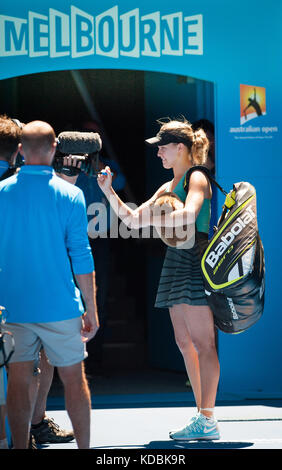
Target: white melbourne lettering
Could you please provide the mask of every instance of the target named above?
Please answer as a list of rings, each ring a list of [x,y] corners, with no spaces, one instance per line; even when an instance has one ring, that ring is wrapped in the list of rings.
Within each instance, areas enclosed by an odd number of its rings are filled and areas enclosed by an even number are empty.
[[[24,55],[34,58],[47,56],[53,59],[68,56],[75,58],[92,55],[100,55],[115,58],[122,56],[137,58],[142,56],[158,57],[162,55],[181,56],[186,54],[203,55],[203,18],[201,14],[186,17],[183,12],[172,13],[164,16],[158,11],[140,16],[139,7],[120,15],[117,5],[95,16],[74,6],[70,6],[70,15],[50,7],[48,15],[29,11],[26,18],[22,18],[0,15],[0,57]]]
[[[250,206],[248,207],[242,215],[236,221],[230,229],[225,235],[221,237],[219,243],[209,254],[206,258],[205,262],[213,268],[216,264],[220,256],[225,252],[229,245],[233,242],[236,237],[243,229],[245,227],[255,218],[255,214]]]

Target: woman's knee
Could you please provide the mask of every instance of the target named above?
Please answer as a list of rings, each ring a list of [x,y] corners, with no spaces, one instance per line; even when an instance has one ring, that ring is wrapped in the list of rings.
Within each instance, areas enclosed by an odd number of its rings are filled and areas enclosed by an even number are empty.
[[[185,353],[190,350],[193,346],[191,339],[188,334],[184,335],[186,334],[175,333],[175,340],[178,347],[181,353]]]
[[[211,354],[216,353],[216,349],[215,338],[212,336],[208,337],[192,337],[192,341],[196,350],[197,350],[198,354]]]

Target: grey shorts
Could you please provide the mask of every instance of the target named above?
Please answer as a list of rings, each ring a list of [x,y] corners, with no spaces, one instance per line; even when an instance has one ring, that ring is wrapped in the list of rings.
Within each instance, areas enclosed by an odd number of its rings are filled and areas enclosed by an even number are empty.
[[[63,367],[73,365],[82,361],[87,357],[86,346],[82,341],[81,336],[82,317],[78,317],[71,319],[57,322],[39,323],[5,323],[5,329],[13,334],[15,343],[15,351],[11,358],[10,363],[29,361],[37,361],[39,356],[40,349],[43,347],[46,354],[51,365],[58,367]]]

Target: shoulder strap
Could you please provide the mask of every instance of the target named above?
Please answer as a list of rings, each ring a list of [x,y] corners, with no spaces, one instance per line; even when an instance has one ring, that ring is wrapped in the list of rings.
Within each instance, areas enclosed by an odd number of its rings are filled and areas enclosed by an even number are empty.
[[[16,169],[12,167],[10,168],[9,168],[4,172],[0,178],[0,181],[4,180],[14,175]]]
[[[207,168],[201,165],[196,165],[192,167],[186,172],[186,174],[184,180],[183,187],[186,192],[188,192],[190,176],[191,176],[192,172],[196,171],[201,171],[206,174],[206,175],[212,183],[213,182],[224,195],[227,195],[227,193],[212,176],[210,170]]]

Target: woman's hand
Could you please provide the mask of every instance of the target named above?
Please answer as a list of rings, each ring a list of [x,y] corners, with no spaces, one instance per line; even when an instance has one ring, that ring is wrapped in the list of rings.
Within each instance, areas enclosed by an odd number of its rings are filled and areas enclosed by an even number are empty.
[[[100,173],[98,176],[97,181],[100,188],[104,193],[105,195],[110,192],[112,184],[112,174],[111,170],[109,166],[106,166]]]

